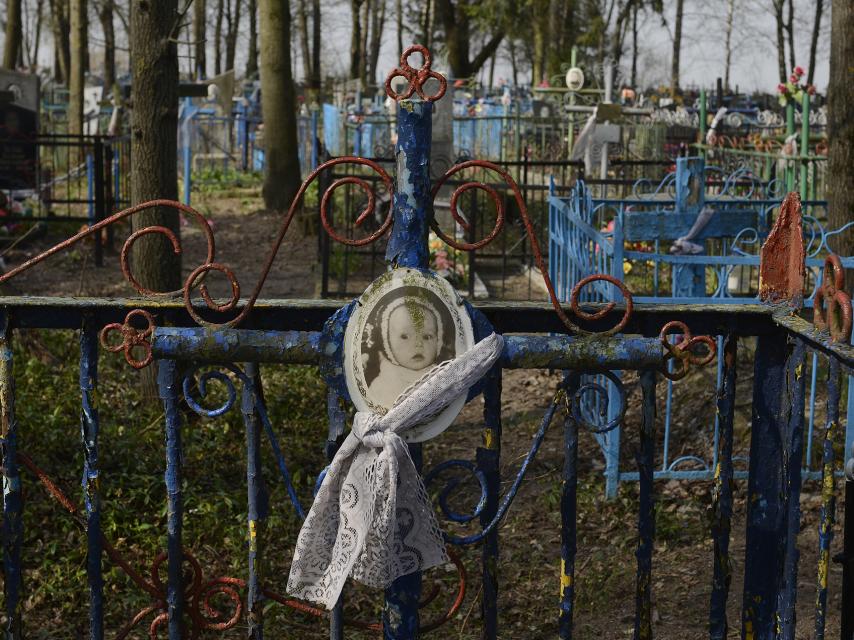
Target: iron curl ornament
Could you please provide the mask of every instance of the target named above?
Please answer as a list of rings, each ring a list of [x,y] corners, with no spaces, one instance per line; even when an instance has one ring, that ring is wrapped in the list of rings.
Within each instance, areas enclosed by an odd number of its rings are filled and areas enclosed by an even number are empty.
[[[814,300],[814,323],[817,328],[828,331],[833,342],[845,342],[850,338],[852,329],[852,303],[851,298],[845,291],[845,271],[838,256],[832,253],[826,257],[820,286],[816,292]],[[825,302],[827,306],[825,311]]]
[[[401,55],[399,67],[393,69],[387,77],[385,83],[386,94],[396,101],[410,98],[415,92],[423,100],[429,102],[437,101],[443,97],[447,88],[447,81],[444,76],[432,70],[432,56],[428,49],[422,45],[415,44],[406,49]],[[404,77],[408,82],[406,90],[401,93],[395,92],[392,87],[392,80],[396,77]],[[429,95],[425,93],[424,86],[430,78],[435,79],[439,84],[439,88],[435,94]],[[409,57],[415,53],[421,54],[423,59],[422,66],[416,70],[408,63]]]
[[[130,258],[133,246],[141,237],[154,234],[166,237],[176,254],[182,254],[181,242],[176,233],[164,226],[156,225],[137,230],[126,239],[120,254],[121,269],[128,282],[139,294],[149,297],[181,297],[188,313],[198,325],[216,329],[237,327],[249,316],[277,257],[280,247],[309,187],[322,173],[339,165],[350,164],[370,170],[378,177],[377,186],[393,197],[394,179],[374,161],[359,157],[345,156],[332,159],[320,165],[305,178],[281,222],[277,234],[264,262],[258,280],[244,303],[241,298],[241,287],[237,276],[225,263],[217,261],[213,231],[205,217],[190,206],[167,200],[155,200],[134,206],[114,214],[0,276],[0,283],[7,281],[50,257],[111,225],[151,208],[171,208],[192,219],[201,227],[207,246],[204,262],[192,269],[181,290],[161,292],[147,289],[132,272]],[[537,266],[540,271],[552,305],[560,320],[570,333],[583,336],[611,336],[625,329],[633,312],[632,294],[623,282],[610,275],[594,274],[581,279],[572,290],[567,313],[556,294],[527,208],[518,185],[508,172],[496,164],[481,160],[466,160],[448,169],[433,185],[431,197],[434,201],[439,191],[451,178],[468,169],[484,170],[495,174],[514,199]],[[432,56],[424,46],[414,45],[403,53],[400,66],[391,72],[386,80],[387,94],[395,100],[403,100],[415,94],[427,102],[438,100],[444,95],[448,83],[443,76],[432,70]],[[364,174],[335,179],[320,197],[319,215],[323,230],[336,242],[351,246],[363,246],[373,243],[389,232],[394,217],[391,206],[377,229],[363,237],[349,237],[339,234],[332,222],[331,209],[334,191],[348,184],[360,188],[366,196],[366,204],[354,221],[354,227],[361,227],[366,220],[376,218],[379,198]],[[459,209],[460,199],[467,192],[479,190],[485,193],[496,209],[494,226],[486,236],[473,242],[458,241],[441,230],[434,218],[430,224],[440,238],[451,247],[465,251],[473,251],[483,248],[496,239],[504,229],[506,217],[502,196],[496,186],[479,181],[466,181],[455,189],[451,198],[451,217],[466,231],[471,231],[471,226]],[[112,324],[101,333],[104,341],[112,331],[120,331],[123,339],[120,345],[104,343],[112,352],[124,351],[127,361],[136,368],[144,367],[152,361],[148,339],[153,332],[154,318],[147,314],[133,312],[122,325]],[[625,301],[623,313],[613,326],[601,331],[591,331],[582,327],[579,323],[601,322],[617,307],[616,303],[609,302],[592,312],[581,308],[582,288],[596,282],[607,282],[618,289]],[[215,274],[226,279],[231,292],[226,299],[214,300],[205,282]],[[406,91],[398,94],[391,89],[391,80],[399,75],[410,82]],[[433,95],[425,94],[423,85],[431,77],[439,82],[439,90]],[[423,65],[417,71],[407,61],[416,52],[423,57]],[[213,322],[202,315],[206,309],[210,313],[231,316],[222,322]],[[130,320],[143,316],[148,324],[142,331],[133,329]],[[131,354],[134,347],[141,347],[146,355],[135,359]],[[681,349],[672,356],[686,356]]]

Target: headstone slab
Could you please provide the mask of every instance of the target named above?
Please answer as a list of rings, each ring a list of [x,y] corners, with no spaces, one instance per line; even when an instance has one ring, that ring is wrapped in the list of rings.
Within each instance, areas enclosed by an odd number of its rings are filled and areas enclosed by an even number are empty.
[[[38,75],[0,69],[0,91],[7,93],[10,99],[0,104],[0,189],[16,190],[37,188],[38,158],[36,140],[38,128],[39,80]]]

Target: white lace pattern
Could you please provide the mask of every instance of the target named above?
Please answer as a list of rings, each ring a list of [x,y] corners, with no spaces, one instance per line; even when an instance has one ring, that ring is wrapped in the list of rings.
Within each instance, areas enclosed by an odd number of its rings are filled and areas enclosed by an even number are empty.
[[[333,608],[348,576],[372,587],[383,588],[399,577],[449,562],[442,535],[422,480],[414,465],[402,436],[406,431],[431,419],[482,378],[497,360],[503,350],[503,338],[493,334],[461,355],[436,367],[404,391],[385,416],[362,411],[356,414],[352,430],[333,459],[299,535],[287,585],[289,594]]]

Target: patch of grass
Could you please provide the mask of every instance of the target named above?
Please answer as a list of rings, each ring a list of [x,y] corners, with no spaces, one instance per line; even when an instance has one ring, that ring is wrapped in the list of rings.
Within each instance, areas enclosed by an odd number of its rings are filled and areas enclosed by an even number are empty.
[[[100,415],[99,467],[103,533],[140,574],[148,578],[153,558],[166,547],[165,454],[162,405],[158,399],[143,398],[139,375],[112,353],[100,357],[98,404]],[[184,526],[183,543],[199,560],[206,580],[220,576],[247,578],[245,428],[240,414],[239,386],[236,406],[221,418],[207,420],[185,410],[182,417]],[[80,435],[77,333],[65,331],[41,335],[40,357],[16,339],[14,367],[20,450],[42,468],[85,515],[81,482],[84,455]],[[22,468],[24,504],[24,618],[27,638],[82,638],[88,628],[88,587],[86,573],[86,536],[72,516],[52,498],[28,471]],[[299,496],[306,507],[310,504],[315,478],[326,463],[323,451],[326,429],[326,387],[315,368],[296,366],[269,366],[262,371],[271,422],[281,444]],[[269,491],[270,513],[260,539],[266,584],[284,594],[285,575],[300,523],[289,500],[266,438],[262,437],[263,474]],[[108,629],[118,629],[151,602],[149,597],[105,557],[105,618]],[[273,633],[295,617],[291,611],[277,606],[266,626]],[[223,637],[246,637],[244,621]],[[228,617],[233,610],[223,597],[214,600]],[[214,405],[219,393],[212,382],[210,396],[202,403]],[[324,623],[313,622],[311,626],[321,632]],[[147,631],[151,615],[140,628]],[[165,564],[160,571],[165,582]]]

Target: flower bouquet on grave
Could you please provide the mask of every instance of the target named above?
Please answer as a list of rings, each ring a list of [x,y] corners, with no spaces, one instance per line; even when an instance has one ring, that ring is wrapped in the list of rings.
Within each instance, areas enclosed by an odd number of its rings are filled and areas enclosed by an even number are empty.
[[[802,67],[796,66],[789,78],[788,82],[779,84],[777,88],[778,96],[778,101],[781,107],[786,107],[791,100],[796,104],[800,104],[803,98],[804,93],[814,95],[816,90],[814,85],[800,82],[805,72]]]
[[[467,262],[464,253],[447,245],[431,230],[428,241],[430,268],[448,281],[456,288],[464,288],[468,282],[468,275]]]

